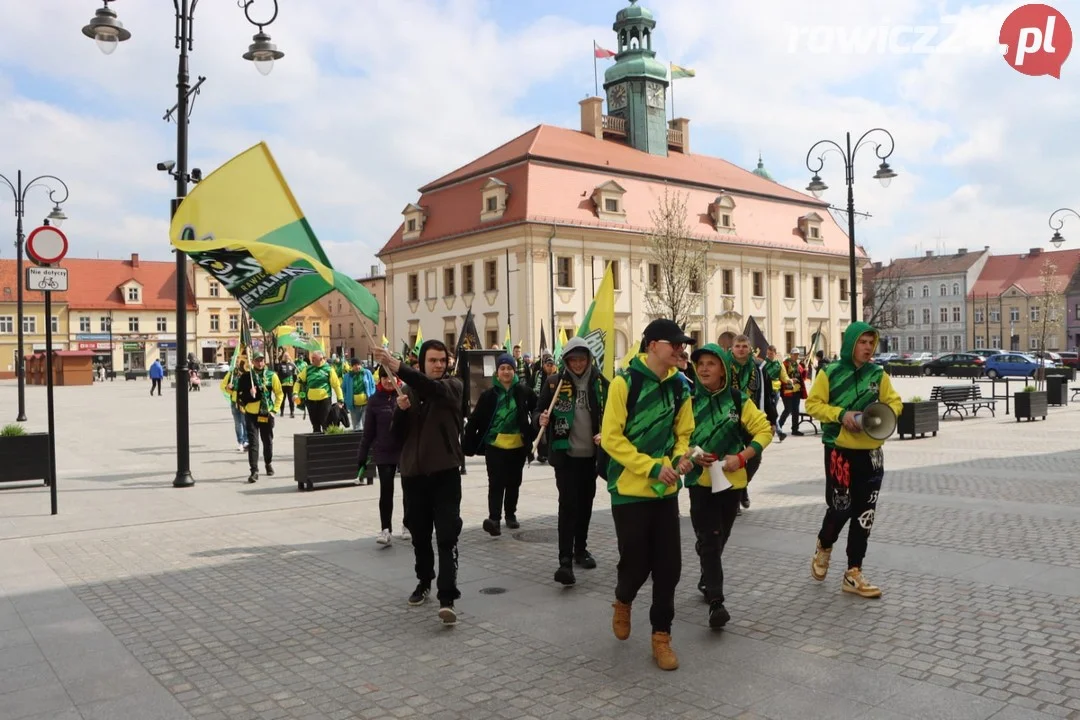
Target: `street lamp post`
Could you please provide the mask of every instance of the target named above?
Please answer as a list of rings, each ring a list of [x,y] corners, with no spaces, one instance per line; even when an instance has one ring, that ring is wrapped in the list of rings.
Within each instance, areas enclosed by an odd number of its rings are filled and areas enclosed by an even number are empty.
[[[50,201],[55,205],[45,221],[59,227],[67,218],[60,205],[68,199],[68,188],[63,181],[53,175],[41,175],[23,184],[22,171],[18,169],[14,183],[5,176],[0,174],[0,180],[12,191],[15,203],[16,232],[17,318],[17,350],[16,367],[18,390],[17,422],[27,421],[25,410],[25,387],[24,334],[23,324],[24,306],[23,250],[25,239],[23,220],[27,194],[30,189],[39,186],[47,190]],[[63,196],[58,198],[60,190],[48,187],[47,181],[54,181],[62,187]],[[48,317],[45,322],[51,322]]]
[[[882,161],[873,178],[880,181],[883,187],[887,187],[896,174],[886,161],[894,149],[894,139],[888,131],[882,128],[873,128],[865,133],[852,145],[850,131],[845,135],[846,143],[844,148],[832,140],[820,140],[811,147],[806,157],[806,167],[813,175],[807,188],[815,197],[820,198],[828,187],[822,180],[819,174],[824,165],[824,155],[834,150],[839,152],[845,160],[845,181],[847,188],[847,207],[849,238],[849,296],[852,322],[858,322],[856,291],[856,255],[854,198],[853,193],[855,156],[864,143],[873,144],[876,157]],[[873,133],[882,133],[887,137],[888,149],[884,154],[881,152],[883,145],[867,139]],[[812,165],[812,157],[819,146],[825,146],[817,157]]]
[[[1070,208],[1060,208],[1051,214],[1049,220],[1049,225],[1054,231],[1050,242],[1054,245],[1055,248],[1060,248],[1065,241],[1065,238],[1060,231],[1064,224],[1065,218],[1070,215],[1080,219],[1080,213]]]
[[[175,107],[177,127],[177,155],[174,167],[171,163],[161,163],[158,168],[167,171],[176,179],[176,194],[171,203],[170,216],[174,215],[187,193],[189,182],[199,182],[202,174],[197,169],[189,173],[188,123],[191,97],[198,92],[204,78],[191,88],[188,58],[193,45],[194,13],[200,0],[173,0],[176,25],[175,46],[179,50],[177,80],[177,103]],[[262,75],[267,75],[272,69],[274,61],[284,56],[271,41],[263,29],[278,17],[278,0],[269,0],[274,9],[268,21],[256,22],[249,12],[257,0],[237,0],[249,23],[258,27],[252,43],[242,57],[252,62]],[[195,485],[190,468],[188,383],[177,381],[176,388],[177,471],[173,483],[174,487],[189,487]],[[114,0],[103,0],[103,6],[82,30],[83,34],[93,39],[105,54],[111,54],[119,43],[131,37],[108,4]],[[187,377],[187,309],[186,254],[176,251],[176,267],[177,377]],[[172,116],[171,111],[165,114],[166,120]]]

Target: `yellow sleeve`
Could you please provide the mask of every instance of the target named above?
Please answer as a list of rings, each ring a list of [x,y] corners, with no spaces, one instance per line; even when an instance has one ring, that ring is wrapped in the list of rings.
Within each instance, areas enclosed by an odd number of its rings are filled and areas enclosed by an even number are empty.
[[[780,374],[779,378],[782,384],[786,384],[790,383],[790,378],[783,363],[780,363]]]
[[[276,414],[280,411],[284,396],[281,384],[280,379],[275,372],[273,375],[272,387],[272,391],[274,399],[273,413]]]
[[[601,430],[601,445],[609,456],[633,474],[655,478],[663,466],[671,464],[668,458],[656,459],[639,452],[624,434],[627,416],[626,407],[628,388],[626,381],[622,376],[617,376],[609,385],[607,401],[604,408]],[[683,444],[688,446],[689,434]],[[684,408],[692,404],[684,402]]]
[[[890,377],[887,373],[883,373],[881,379],[879,387],[879,400],[891,408],[898,417],[901,413],[903,408],[902,398],[892,385]]]
[[[830,392],[830,387],[827,373],[819,372],[816,376],[805,402],[806,412],[816,419],[821,422],[834,423],[839,422],[844,410],[828,404]]]
[[[307,367],[305,366],[297,375],[297,383],[306,383],[307,373]]]
[[[344,402],[344,397],[342,389],[341,381],[335,370],[331,366],[329,378],[331,387],[336,393],[338,402]]]
[[[746,399],[743,404],[740,422],[752,438],[749,445],[753,447],[758,455],[771,443],[773,436],[772,426],[764,412],[757,407],[751,400]]]
[[[686,395],[675,421],[675,430],[676,440],[673,452],[673,459],[676,460],[682,457],[690,450],[690,439],[695,427],[694,415],[692,405],[692,392],[686,388]],[[683,381],[676,379],[677,383]]]
[[[221,382],[220,387],[221,390],[226,393],[231,392],[230,384],[231,380],[231,371],[226,373]]]

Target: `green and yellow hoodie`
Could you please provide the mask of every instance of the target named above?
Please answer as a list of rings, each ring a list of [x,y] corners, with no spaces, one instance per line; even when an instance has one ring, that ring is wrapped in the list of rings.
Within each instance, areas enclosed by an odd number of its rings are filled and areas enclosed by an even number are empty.
[[[843,427],[841,421],[845,412],[862,410],[869,404],[880,401],[887,405],[899,416],[902,409],[902,400],[891,384],[890,378],[881,366],[869,362],[857,367],[854,362],[854,353],[859,337],[866,333],[873,333],[876,347],[878,332],[866,322],[854,322],[844,332],[839,361],[829,364],[816,377],[805,403],[806,411],[822,423],[822,442],[829,447],[866,450],[879,448],[884,441],[874,439],[862,432],[852,433]]]
[[[490,426],[483,440],[485,444],[500,449],[515,449],[524,447],[524,439],[521,433],[515,387],[520,382],[516,373],[509,388],[503,386],[496,373],[492,379],[495,398],[495,407]]]
[[[343,401],[344,397],[340,379],[333,367],[324,360],[320,365],[309,364],[298,372],[298,380],[304,389],[307,399],[313,402],[329,398],[335,393],[339,401]]]
[[[695,385],[692,400],[695,426],[690,442],[691,447],[698,447],[719,457],[718,462],[723,462],[724,456],[737,454],[747,447],[753,447],[758,456],[770,444],[773,436],[772,427],[766,415],[742,392],[741,413],[737,410],[734,397],[730,388],[730,378],[734,377],[734,359],[731,353],[715,344],[706,344],[698,352],[707,352],[719,358],[724,364],[725,376],[721,386],[715,391],[709,391],[699,379]],[[712,483],[710,473],[695,465],[694,469],[684,477],[687,487],[698,485],[711,488]],[[726,480],[736,489],[745,488],[749,481],[745,467],[730,473],[725,473]],[[746,435],[752,437],[749,443],[743,442]]]
[[[632,359],[627,370],[618,374],[610,384],[601,427],[601,445],[610,457],[607,475],[613,505],[660,499],[652,487],[663,467],[672,467],[676,461],[687,453],[694,428],[693,408],[685,382],[676,368],[671,368],[662,379],[646,366],[644,353]],[[627,414],[630,374],[640,374],[641,390],[634,405],[632,415]],[[677,494],[682,483],[665,488],[663,498]],[[676,399],[679,395],[684,398],[676,416]]]

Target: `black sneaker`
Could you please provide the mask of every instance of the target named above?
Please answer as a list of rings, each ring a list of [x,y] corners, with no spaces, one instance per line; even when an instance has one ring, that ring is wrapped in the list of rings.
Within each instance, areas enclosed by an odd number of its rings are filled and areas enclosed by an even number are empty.
[[[750,509],[751,502],[748,493],[744,493],[740,501],[740,503],[743,509]]]
[[[247,480],[248,483],[253,483],[257,482],[259,474],[257,470],[252,470]]]
[[[275,473],[272,464],[268,463],[266,465],[266,474],[269,476],[274,476]]]
[[[457,624],[457,616],[452,603],[450,604],[443,604],[440,608],[438,615],[442,621],[444,626],[452,626]]]
[[[429,586],[423,583],[420,583],[409,597],[407,602],[411,606],[418,606],[422,605],[427,601],[430,591]]]
[[[596,569],[597,564],[592,555],[587,551],[583,551],[575,554],[574,559],[575,563],[585,569]]]
[[[804,436],[803,432],[797,430],[793,430],[790,434],[794,436]]]
[[[709,626],[713,629],[721,629],[731,620],[730,615],[721,601],[714,601],[710,604],[709,619]]]
[[[554,575],[554,580],[559,583],[565,586],[574,585],[576,580],[571,562],[569,560],[565,560],[560,563],[560,566]]]
[[[501,535],[501,528],[499,522],[489,518],[484,520],[482,524],[483,530],[493,537]]]
[[[520,524],[514,516],[506,516],[506,525],[508,529],[515,530],[520,528]]]

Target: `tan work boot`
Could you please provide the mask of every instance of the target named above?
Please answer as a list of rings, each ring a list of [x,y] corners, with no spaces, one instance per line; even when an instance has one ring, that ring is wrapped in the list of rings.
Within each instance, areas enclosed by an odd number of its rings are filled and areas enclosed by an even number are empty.
[[[629,638],[631,631],[631,605],[617,600],[613,604],[614,612],[612,622],[612,629],[617,639],[621,640],[625,640]]]
[[[822,581],[825,579],[829,567],[832,548],[826,549],[822,548],[820,540],[818,540],[816,546],[816,550],[811,563],[811,575],[815,580]]]
[[[658,632],[652,633],[652,650],[654,659],[658,667],[663,670],[667,671],[676,670],[679,666],[678,659],[674,651],[671,647],[671,638],[670,633]]]
[[[882,593],[881,589],[868,581],[863,575],[859,567],[848,568],[844,575],[842,583],[842,590],[845,592],[853,593],[866,598],[879,598]]]

